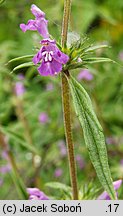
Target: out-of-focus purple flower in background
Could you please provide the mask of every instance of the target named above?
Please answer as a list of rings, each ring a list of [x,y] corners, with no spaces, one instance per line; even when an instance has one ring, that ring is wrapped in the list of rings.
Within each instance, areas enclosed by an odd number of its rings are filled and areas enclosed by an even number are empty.
[[[15,87],[15,92],[17,96],[22,96],[25,92],[25,88],[22,82],[16,82]]]
[[[11,168],[9,164],[5,165],[0,167],[0,173],[5,174],[11,171]]]
[[[96,199],[101,200],[110,200],[110,198],[107,192],[105,191]],[[113,185],[116,192],[120,187],[122,183],[122,180],[118,180],[114,182],[113,181]]]
[[[1,153],[2,158],[8,160],[8,155],[7,151],[2,151],[2,155]]]
[[[63,172],[64,171],[60,168],[59,168],[55,170],[54,175],[57,179],[58,178],[62,176]]]
[[[88,69],[85,69],[81,70],[77,77],[77,78],[79,81],[84,80],[90,81],[93,80],[93,76]]]
[[[114,138],[112,137],[107,137],[106,139],[106,143],[110,145],[111,144],[116,144],[116,142]]]
[[[39,115],[39,121],[41,124],[45,124],[49,122],[49,117],[47,113],[45,112],[41,112]]]
[[[51,83],[47,83],[46,87],[46,91],[52,91],[54,89],[54,85]]]
[[[123,50],[121,51],[120,51],[118,56],[119,60],[123,61]]]
[[[0,178],[0,186],[2,186],[3,182],[2,178],[1,180]]]
[[[48,27],[47,29],[48,22],[45,18],[45,13],[39,9],[36,5],[33,4],[31,7],[31,11],[34,16],[35,16],[35,20],[28,20],[28,23],[26,24],[20,24],[20,27],[23,32],[26,32],[28,30],[34,31],[38,31],[40,35],[42,35],[43,38],[49,38]]]
[[[26,91],[24,85],[22,81],[24,80],[24,75],[23,74],[19,74],[18,76],[18,80],[15,84],[15,92],[17,96],[22,96],[25,92]]]
[[[123,167],[123,158],[120,162],[120,163]]]
[[[20,80],[24,80],[25,77],[24,76],[21,72],[19,75],[18,73],[18,79]]]
[[[49,198],[41,191],[37,188],[27,188],[27,192],[29,195],[29,200],[49,200]]]
[[[63,157],[67,155],[67,150],[64,140],[60,140],[58,144],[58,148],[59,146],[61,156]]]
[[[80,156],[82,155],[77,154],[79,155],[76,155],[76,159],[78,166],[80,170],[84,168],[85,164],[84,159]]]

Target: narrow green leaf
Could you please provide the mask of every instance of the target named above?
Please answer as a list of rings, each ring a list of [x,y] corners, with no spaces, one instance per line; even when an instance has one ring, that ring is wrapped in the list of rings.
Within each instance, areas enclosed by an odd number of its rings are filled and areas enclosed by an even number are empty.
[[[104,137],[102,128],[93,110],[92,104],[90,99],[87,93],[83,87],[72,77],[68,80],[70,87],[72,96],[76,113],[78,117],[83,130],[84,138],[86,145],[88,149],[91,161],[96,171],[98,177],[101,183],[104,188],[108,193],[111,198],[112,199],[116,199],[116,195],[114,189],[112,180],[108,163],[108,159],[106,147],[105,143],[105,139]]]
[[[6,0],[0,0],[0,6],[4,1]]]
[[[69,194],[72,190],[70,189],[72,188],[64,184],[57,182],[49,182],[44,185],[47,187],[49,187],[56,190],[56,189],[61,190],[65,192],[69,192]]]
[[[114,63],[116,62],[111,59],[102,57],[97,57],[93,58],[88,58],[83,60],[90,64],[104,62],[114,62]]]
[[[9,136],[14,139],[21,145],[31,152],[36,154],[39,155],[40,155],[40,152],[33,146],[27,143],[23,138],[23,137],[20,136],[20,134],[14,132],[7,128],[3,127],[1,127],[1,131]]]
[[[87,65],[96,63],[107,62],[112,62],[119,65],[120,66],[122,65],[120,65],[116,62],[111,59],[102,57],[95,57],[91,58],[85,57],[81,57],[82,59],[82,63],[72,63],[66,66],[64,70],[72,70],[78,68],[82,68],[86,66]]]
[[[92,46],[86,49],[85,48],[85,52],[91,52],[98,49],[106,48],[110,47],[107,45],[99,45],[95,46]]]
[[[17,172],[16,173],[14,169],[11,173],[11,176],[16,187],[19,197],[24,200],[24,199],[28,199],[28,194],[27,196],[26,188],[21,178]]]
[[[10,63],[17,61],[22,60],[26,58],[31,58],[35,55],[24,55],[26,56],[22,56],[14,58],[7,62]]]
[[[34,63],[32,62],[27,62],[29,63],[24,63],[19,65],[14,68],[12,72],[14,72],[19,69],[26,67],[34,66]]]

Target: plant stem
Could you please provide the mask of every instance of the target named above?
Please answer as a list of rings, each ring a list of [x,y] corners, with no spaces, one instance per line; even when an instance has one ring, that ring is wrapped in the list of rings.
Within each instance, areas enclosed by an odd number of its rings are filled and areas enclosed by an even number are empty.
[[[19,174],[19,173],[14,157],[12,151],[11,151],[7,142],[3,133],[0,130],[0,145],[2,148],[7,154],[8,160],[11,166],[13,173],[12,177],[15,176],[13,179],[14,182],[17,188],[17,190],[19,194],[20,198],[24,199],[28,199],[28,196],[26,192],[26,188]]]
[[[77,182],[76,167],[74,153],[74,146],[72,138],[71,122],[70,103],[70,98],[69,85],[67,80],[66,75],[69,76],[69,71],[64,71],[66,72],[62,73],[62,98],[63,108],[64,124],[65,130],[66,140],[68,151],[68,155],[70,172],[71,184],[72,186],[73,200],[78,200],[78,193]],[[62,33],[62,37],[61,42],[63,49],[66,45],[67,39],[67,35],[69,19],[70,15],[71,7],[71,0],[65,0],[64,3],[64,13],[63,18]]]
[[[10,151],[9,147],[6,142],[5,139],[5,138],[1,131],[0,132],[0,144],[7,154],[8,158],[12,168],[13,168],[16,173],[18,172],[18,170],[13,156],[11,151]]]
[[[23,125],[25,138],[30,145],[33,146],[33,142],[31,134],[31,131],[29,126],[28,121],[24,113],[23,104],[23,100],[16,97],[16,105],[15,109],[16,107],[16,112],[19,119],[21,121]],[[35,171],[35,159],[34,161],[35,153],[34,155],[33,153],[32,162],[34,169]]]

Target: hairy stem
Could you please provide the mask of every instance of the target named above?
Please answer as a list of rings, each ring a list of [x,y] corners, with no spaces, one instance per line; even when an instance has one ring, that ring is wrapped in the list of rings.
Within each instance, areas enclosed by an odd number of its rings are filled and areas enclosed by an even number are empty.
[[[64,12],[63,16],[62,31],[62,36],[61,41],[62,47],[64,47],[67,41],[67,37],[68,27],[70,15],[71,9],[71,0],[64,0]]]
[[[66,75],[69,76],[69,71],[64,71],[66,72],[62,73],[62,97],[63,109],[64,123],[66,139],[68,151],[68,155],[70,172],[71,183],[72,187],[73,197],[74,200],[78,200],[78,193],[77,182],[76,167],[74,153],[74,146],[72,138],[71,120],[70,105],[70,98],[69,85],[67,80]],[[68,27],[70,14],[71,8],[71,0],[65,0],[64,3],[64,11],[62,29],[62,36],[61,43],[63,48],[66,46],[67,38]]]

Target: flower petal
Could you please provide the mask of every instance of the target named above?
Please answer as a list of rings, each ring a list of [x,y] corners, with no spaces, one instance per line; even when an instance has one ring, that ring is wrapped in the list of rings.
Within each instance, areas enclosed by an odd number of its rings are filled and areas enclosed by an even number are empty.
[[[118,181],[113,182],[114,188],[116,190],[118,190],[122,183],[122,180],[116,180]]]
[[[29,20],[27,24],[20,24],[20,27],[23,32],[26,32],[28,30],[37,30],[37,28],[35,26],[35,20]]]
[[[40,44],[44,45],[42,46],[49,45],[47,46],[52,45],[56,45],[56,41],[54,40],[52,40],[48,38],[46,39],[44,39],[40,41]]]
[[[62,64],[66,64],[69,60],[69,56],[60,51],[57,47],[55,47],[54,54],[54,56],[53,56],[55,60]]]
[[[42,57],[42,48],[41,48],[38,53],[34,56],[32,60],[35,65],[39,62],[40,62],[40,61]]]
[[[45,39],[40,42],[40,43],[45,46],[46,50],[49,51],[53,51],[53,58],[57,61],[62,64],[66,64],[69,60],[69,56],[60,51],[56,45],[56,44],[55,40]]]
[[[48,27],[47,29],[48,21],[46,19],[42,18],[38,19],[37,19],[35,23],[35,26],[37,30],[43,37],[44,38],[49,38]]]
[[[55,75],[62,70],[62,65],[55,60],[51,61],[53,62],[46,62],[45,64],[44,60],[41,65],[38,69],[38,70],[40,74],[40,75],[45,76],[49,76],[47,75],[54,76]]]
[[[27,188],[27,192],[31,195],[38,196],[40,196],[40,190],[37,188]]]
[[[31,11],[33,15],[37,18],[43,17],[44,18],[45,17],[45,13],[38,8],[34,3],[31,7]]]
[[[41,191],[37,188],[27,188],[27,192],[29,195],[29,200],[49,200],[49,198]]]
[[[107,192],[105,191],[96,199],[101,200],[110,200],[110,198]],[[113,183],[114,189],[117,190],[118,190],[122,183],[122,180],[118,180],[114,182]]]

